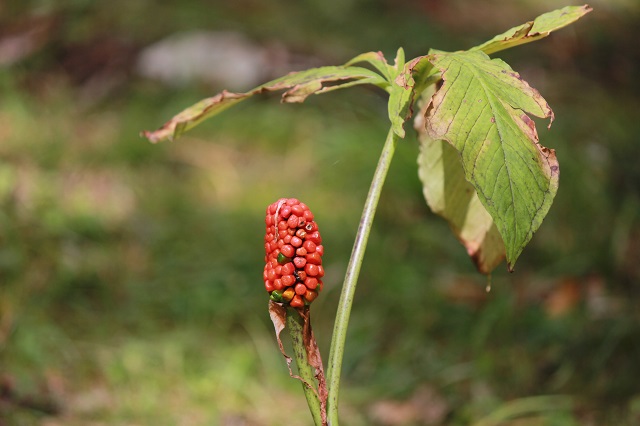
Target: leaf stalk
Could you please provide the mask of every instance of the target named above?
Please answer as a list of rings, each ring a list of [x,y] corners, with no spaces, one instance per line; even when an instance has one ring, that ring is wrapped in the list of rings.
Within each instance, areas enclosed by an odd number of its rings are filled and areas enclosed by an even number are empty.
[[[398,138],[391,127],[388,133],[382,152],[377,165],[365,203],[348,266],[346,272],[335,320],[328,363],[327,382],[328,390],[327,411],[328,425],[333,426],[338,426],[338,401],[341,369],[349,320],[358,278],[379,199],[395,150]]]

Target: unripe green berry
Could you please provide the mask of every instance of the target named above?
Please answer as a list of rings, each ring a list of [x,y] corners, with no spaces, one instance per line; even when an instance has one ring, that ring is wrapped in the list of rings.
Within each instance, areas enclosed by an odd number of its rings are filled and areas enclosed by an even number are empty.
[[[291,258],[286,256],[281,252],[278,255],[277,260],[280,265],[286,264],[287,263],[291,261]]]
[[[276,302],[282,302],[282,292],[278,290],[275,290],[271,292],[270,296],[271,300],[275,301]]]

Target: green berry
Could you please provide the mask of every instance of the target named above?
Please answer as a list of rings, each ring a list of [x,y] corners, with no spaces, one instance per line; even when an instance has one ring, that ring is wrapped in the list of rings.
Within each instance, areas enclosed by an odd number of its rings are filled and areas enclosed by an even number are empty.
[[[286,256],[281,252],[280,252],[277,257],[277,262],[281,265],[283,265],[291,261],[291,258]]]
[[[282,302],[283,298],[282,297],[282,291],[276,290],[275,290],[271,292],[270,296],[271,300],[275,301],[276,302]]]

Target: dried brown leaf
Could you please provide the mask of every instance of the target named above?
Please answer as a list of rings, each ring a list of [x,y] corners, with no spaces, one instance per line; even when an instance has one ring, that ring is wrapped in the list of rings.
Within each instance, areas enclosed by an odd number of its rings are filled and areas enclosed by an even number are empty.
[[[286,328],[287,322],[287,309],[280,304],[270,300],[269,305],[269,314],[274,325],[277,341],[281,352],[286,361],[289,371],[290,377],[300,380],[306,389],[311,390],[320,403],[320,417],[323,425],[327,425],[326,404],[328,395],[324,373],[323,365],[320,352],[312,330],[308,306],[301,309],[295,309],[302,321],[300,332],[295,332],[291,333],[299,371],[309,379],[307,380],[299,375],[294,374],[291,368],[292,357],[287,355],[280,337],[281,332]],[[314,383],[310,383],[311,374],[304,371],[305,366],[300,363],[305,362],[313,368],[313,376],[318,382],[317,389]],[[300,355],[301,347],[301,343],[305,353]],[[297,328],[297,324],[288,323]],[[301,356],[306,359],[301,360]],[[294,311],[291,315],[295,315]]]
[[[212,97],[204,99],[179,113],[155,131],[145,131],[141,134],[150,141],[155,143],[165,139],[174,139],[203,121],[221,112],[243,100],[260,93],[286,90],[282,98],[282,102],[303,102],[309,95],[327,92],[360,84],[386,85],[388,83],[378,74],[365,68],[357,67],[326,66],[293,73],[264,84],[245,93],[236,93],[224,91]]]

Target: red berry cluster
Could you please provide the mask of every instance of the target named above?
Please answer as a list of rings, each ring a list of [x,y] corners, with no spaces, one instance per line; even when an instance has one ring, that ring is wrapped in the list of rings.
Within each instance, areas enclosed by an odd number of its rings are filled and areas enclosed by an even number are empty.
[[[324,275],[324,270],[322,266],[322,257],[324,250],[321,237],[313,214],[305,204],[294,198],[282,198],[268,207],[266,211],[265,262],[263,277],[266,289],[273,301],[290,305],[295,308],[299,308],[309,304],[316,298],[323,287],[323,283],[321,279]]]

